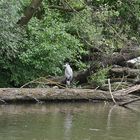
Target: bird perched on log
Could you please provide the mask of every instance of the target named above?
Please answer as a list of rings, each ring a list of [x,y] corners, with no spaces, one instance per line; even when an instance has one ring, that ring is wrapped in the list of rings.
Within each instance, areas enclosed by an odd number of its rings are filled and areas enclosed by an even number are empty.
[[[73,71],[69,64],[70,63],[67,63],[64,65],[65,69],[65,77],[66,85],[69,86],[70,86],[71,82],[73,78]]]

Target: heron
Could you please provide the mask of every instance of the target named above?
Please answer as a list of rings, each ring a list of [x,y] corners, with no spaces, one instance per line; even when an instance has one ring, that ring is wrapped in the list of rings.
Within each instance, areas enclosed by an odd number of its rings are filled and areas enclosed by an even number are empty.
[[[72,82],[73,75],[73,71],[69,64],[70,63],[67,63],[64,65],[65,69],[65,77],[66,85],[69,86],[70,86],[71,80]]]

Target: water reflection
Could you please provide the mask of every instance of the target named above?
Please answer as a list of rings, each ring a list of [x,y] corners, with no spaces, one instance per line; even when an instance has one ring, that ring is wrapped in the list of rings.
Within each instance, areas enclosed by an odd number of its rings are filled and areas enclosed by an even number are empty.
[[[64,124],[64,139],[66,140],[70,140],[71,139],[71,135],[72,121],[72,117],[73,117],[71,112],[69,111],[68,111],[65,117]]]
[[[23,140],[27,139],[32,140],[94,140],[102,140],[100,139],[107,140],[139,140],[140,138],[139,133],[140,135],[140,113],[134,112],[130,110],[120,107],[107,104],[79,103],[75,103],[69,104],[64,103],[62,104],[57,104],[35,105],[0,105],[0,140]]]
[[[113,109],[114,109],[118,106],[114,105],[110,108],[108,115],[107,122],[107,129],[110,129],[111,127],[111,117]]]

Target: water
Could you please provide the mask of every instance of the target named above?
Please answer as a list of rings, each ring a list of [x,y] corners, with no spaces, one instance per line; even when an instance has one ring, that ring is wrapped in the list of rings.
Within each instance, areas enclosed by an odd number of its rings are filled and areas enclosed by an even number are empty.
[[[140,140],[140,112],[134,111],[120,107],[118,107],[103,103],[66,103],[56,104],[34,105],[0,105],[0,140]]]

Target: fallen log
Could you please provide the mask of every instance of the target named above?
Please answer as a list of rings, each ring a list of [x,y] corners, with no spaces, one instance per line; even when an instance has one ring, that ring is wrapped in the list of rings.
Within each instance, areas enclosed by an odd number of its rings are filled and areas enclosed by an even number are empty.
[[[112,75],[116,75],[118,78],[118,76],[122,76],[135,77],[140,73],[140,70],[138,69],[134,69],[126,67],[122,67],[120,68],[114,68],[110,69],[109,73]]]
[[[113,78],[109,79],[111,80],[111,83],[122,82],[129,82],[127,83],[129,86],[129,83],[134,83],[135,82],[134,78],[131,78],[124,77],[120,78]]]
[[[94,100],[102,100],[107,101],[112,100],[112,99],[109,92],[101,91],[102,90],[86,89],[62,89],[44,88],[1,88],[0,91],[0,99],[1,103],[8,102],[33,101],[37,102],[44,101],[63,101],[80,100],[87,100],[85,101]],[[117,94],[115,95],[113,95],[113,96],[116,101],[123,100],[124,98],[126,99],[127,97],[118,96]]]
[[[113,99],[108,91],[97,90],[95,89],[73,89],[67,88],[63,89],[45,88],[0,88],[0,102],[3,103],[14,102],[33,101],[37,102],[44,101],[69,101],[76,100],[74,101],[81,100],[87,100],[85,101],[95,100],[110,101]],[[140,85],[135,85],[137,86],[133,86],[126,89],[113,92],[112,93],[113,98],[118,102],[123,101],[128,101],[131,99],[131,95],[129,95],[137,92],[140,91]]]

